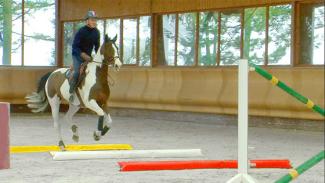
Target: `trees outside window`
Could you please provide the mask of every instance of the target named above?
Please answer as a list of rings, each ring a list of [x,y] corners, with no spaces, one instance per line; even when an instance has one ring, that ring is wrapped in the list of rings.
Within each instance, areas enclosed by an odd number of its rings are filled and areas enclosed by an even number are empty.
[[[6,0],[0,2],[0,52],[0,65],[17,65],[15,66],[27,65],[48,66],[55,65],[55,58],[54,54],[55,48],[55,0],[24,0],[24,10],[23,7],[22,0]],[[25,35],[22,35],[23,31]]]

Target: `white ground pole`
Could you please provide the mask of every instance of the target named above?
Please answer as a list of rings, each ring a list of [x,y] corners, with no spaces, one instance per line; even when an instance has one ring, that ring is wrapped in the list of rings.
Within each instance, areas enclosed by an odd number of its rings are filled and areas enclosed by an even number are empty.
[[[248,169],[249,165],[248,160],[248,83],[249,67],[248,60],[244,59],[239,60],[238,75],[238,174],[226,182],[229,183],[257,183],[257,181],[252,178],[248,173]]]
[[[144,158],[180,158],[195,157],[199,157],[203,156],[201,150],[202,149],[173,149],[169,150],[138,150],[116,151],[66,151],[54,152],[50,152],[53,158],[53,160],[73,160],[94,159],[121,159]]]

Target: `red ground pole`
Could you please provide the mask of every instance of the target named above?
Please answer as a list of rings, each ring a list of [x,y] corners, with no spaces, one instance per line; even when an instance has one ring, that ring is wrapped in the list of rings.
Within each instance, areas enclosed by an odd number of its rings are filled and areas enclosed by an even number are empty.
[[[9,145],[9,115],[10,117],[9,110],[9,103],[4,103],[0,102],[0,169],[6,169],[10,168],[10,164]]]
[[[165,170],[174,170],[197,169],[235,169],[238,167],[237,160],[190,160],[188,161],[144,161],[122,162],[118,162],[120,167],[120,171],[144,171]],[[292,167],[289,160],[284,159],[282,160],[250,160],[250,168],[276,168],[287,169]]]

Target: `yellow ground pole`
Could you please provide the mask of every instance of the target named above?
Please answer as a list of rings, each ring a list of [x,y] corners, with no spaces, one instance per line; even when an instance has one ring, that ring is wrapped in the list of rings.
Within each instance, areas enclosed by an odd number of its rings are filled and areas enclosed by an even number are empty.
[[[127,144],[88,144],[84,145],[66,145],[66,150],[69,151],[83,151],[102,150],[132,150],[133,148],[131,145]],[[36,153],[43,152],[56,151],[60,151],[60,149],[58,146],[54,145],[43,145],[45,146],[40,145],[38,146],[10,146],[10,152],[11,154],[22,153]]]

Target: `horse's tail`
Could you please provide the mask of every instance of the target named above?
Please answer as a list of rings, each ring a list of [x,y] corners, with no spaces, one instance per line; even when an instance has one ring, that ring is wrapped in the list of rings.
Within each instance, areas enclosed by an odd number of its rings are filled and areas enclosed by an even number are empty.
[[[50,72],[41,77],[41,78],[38,83],[37,92],[33,92],[32,94],[26,96],[25,98],[27,102],[27,106],[30,108],[33,113],[37,113],[45,111],[48,106],[48,100],[46,96],[45,87],[47,81],[52,72]]]

